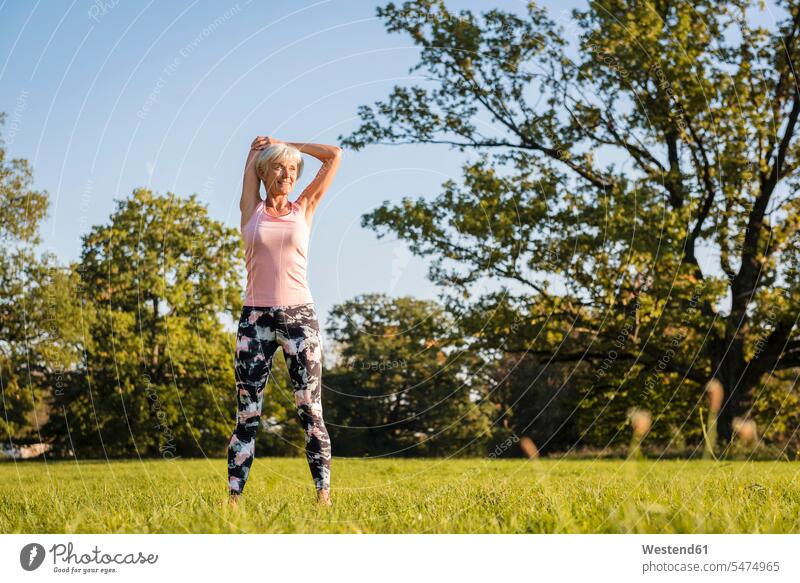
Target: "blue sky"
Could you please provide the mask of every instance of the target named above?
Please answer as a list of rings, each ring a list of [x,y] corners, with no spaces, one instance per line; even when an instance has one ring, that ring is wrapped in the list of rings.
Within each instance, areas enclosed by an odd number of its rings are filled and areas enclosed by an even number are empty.
[[[408,74],[420,51],[405,34],[388,34],[374,9],[385,2],[333,0],[313,2],[133,2],[122,0],[76,0],[70,3],[51,1],[0,3],[0,109],[9,115],[2,130],[10,156],[27,158],[34,166],[35,188],[48,190],[51,200],[50,216],[41,229],[43,246],[67,262],[80,256],[80,236],[93,225],[106,222],[116,203],[138,187],[184,195],[196,192],[215,218],[236,229],[243,164],[252,138],[261,133],[285,140],[332,143],[358,126],[357,107],[386,97],[394,85],[418,82],[424,71]],[[322,322],[333,305],[369,291],[436,299],[439,291],[426,277],[429,259],[415,257],[394,237],[381,238],[360,227],[360,217],[388,200],[437,195],[443,180],[460,177],[460,164],[468,156],[442,145],[370,146],[359,152],[347,151],[336,180],[317,211],[310,245],[309,282]],[[448,0],[450,10],[498,8],[523,13],[525,3],[519,0],[485,2]],[[297,195],[316,173],[319,163],[308,157],[306,170],[293,195]],[[542,2],[555,16],[584,2]]]

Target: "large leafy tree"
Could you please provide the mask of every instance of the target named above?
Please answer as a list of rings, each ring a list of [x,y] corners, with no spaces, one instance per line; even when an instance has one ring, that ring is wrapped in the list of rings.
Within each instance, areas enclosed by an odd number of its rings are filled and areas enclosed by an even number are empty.
[[[728,439],[734,417],[750,413],[757,387],[774,371],[800,366],[800,340],[795,323],[800,305],[799,200],[795,195],[800,159],[800,91],[795,73],[800,38],[800,10],[794,2],[778,2],[783,18],[770,29],[751,24],[755,2],[690,2],[603,0],[558,24],[531,1],[523,16],[492,9],[480,15],[450,12],[442,0],[416,0],[377,8],[389,31],[407,33],[421,49],[420,62],[411,70],[426,69],[430,84],[395,87],[386,101],[358,108],[362,124],[341,142],[357,150],[369,144],[443,144],[481,154],[476,161],[464,163],[462,185],[448,179],[436,201],[406,197],[398,204],[385,204],[363,218],[363,225],[404,238],[414,252],[435,258],[429,276],[449,290],[448,307],[462,316],[483,348],[540,357],[542,362],[574,363],[569,383],[579,386],[584,398],[575,413],[595,439],[619,440],[626,410],[635,404],[655,411],[653,433],[664,438],[696,414],[706,382],[715,377],[724,385],[725,397],[719,416],[720,433]],[[466,303],[472,285],[485,276],[503,283],[501,290]]]
[[[488,385],[478,371],[481,364],[475,354],[467,350],[462,334],[454,321],[436,303],[407,297],[390,298],[382,294],[365,294],[334,307],[329,318],[327,330],[339,349],[339,361],[336,367],[325,373],[324,408],[333,446],[338,455],[363,456],[389,455],[404,456],[483,454],[492,432],[492,409],[486,398]]]
[[[83,365],[68,375],[65,390],[55,397],[53,410],[45,432],[58,451],[73,451],[78,457],[136,455],[174,457],[181,455],[223,455],[236,419],[233,366],[234,334],[225,330],[219,317],[224,313],[237,314],[241,308],[240,276],[243,258],[239,233],[210,218],[194,195],[184,199],[171,193],[160,197],[145,189],[136,189],[131,197],[120,201],[108,224],[95,226],[84,238],[80,263],[73,266],[73,294],[81,308],[81,343],[85,356]],[[286,418],[279,401],[265,403],[265,419]]]

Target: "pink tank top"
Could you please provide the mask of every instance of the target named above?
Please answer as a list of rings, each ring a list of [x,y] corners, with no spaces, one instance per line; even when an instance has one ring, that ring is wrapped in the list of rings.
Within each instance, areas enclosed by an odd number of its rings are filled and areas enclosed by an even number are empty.
[[[261,201],[241,231],[245,244],[245,251],[247,275],[247,286],[243,296],[243,305],[260,307],[289,306],[314,302],[307,281],[307,251],[310,232],[305,218],[299,205],[291,201],[289,214],[275,218],[264,209],[264,201]]]

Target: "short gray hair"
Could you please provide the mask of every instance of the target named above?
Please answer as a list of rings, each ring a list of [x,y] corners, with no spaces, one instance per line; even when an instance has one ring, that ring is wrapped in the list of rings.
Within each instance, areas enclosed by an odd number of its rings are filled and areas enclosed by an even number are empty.
[[[255,166],[257,175],[262,178],[269,168],[269,163],[274,161],[277,162],[283,160],[295,163],[297,167],[297,179],[301,178],[304,164],[303,158],[300,150],[293,146],[283,143],[273,144],[264,149],[258,158]]]

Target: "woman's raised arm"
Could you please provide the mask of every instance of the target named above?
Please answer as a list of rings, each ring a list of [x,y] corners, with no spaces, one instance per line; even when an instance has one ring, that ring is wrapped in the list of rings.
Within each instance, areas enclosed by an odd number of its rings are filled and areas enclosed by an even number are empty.
[[[342,154],[342,149],[336,146],[312,143],[295,143],[287,142],[287,144],[295,147],[302,152],[313,156],[322,161],[322,165],[314,178],[303,191],[296,201],[305,211],[307,220],[311,218],[320,200],[331,184],[335,176],[339,166]]]
[[[243,179],[242,191],[240,200],[241,222],[242,225],[246,224],[260,200],[260,180],[257,175],[255,166],[260,153],[269,143],[269,138],[262,136],[258,136],[253,141],[246,162]]]

